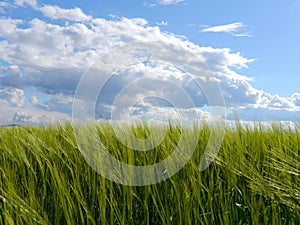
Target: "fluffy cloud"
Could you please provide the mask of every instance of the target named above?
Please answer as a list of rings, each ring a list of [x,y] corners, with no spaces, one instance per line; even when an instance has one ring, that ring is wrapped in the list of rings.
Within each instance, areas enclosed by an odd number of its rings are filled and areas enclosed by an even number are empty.
[[[38,104],[38,98],[35,96],[33,96],[28,100],[34,105]]]
[[[47,124],[52,124],[57,122],[70,120],[70,117],[69,117],[65,114],[60,113],[56,112],[47,112],[35,110],[30,110],[26,109],[28,110],[19,110],[15,112],[11,120],[8,120],[7,123],[22,124],[34,124],[39,125],[40,123]]]
[[[197,84],[203,82],[196,78],[194,79],[187,74],[175,68],[162,64],[151,62],[148,63],[139,63],[132,65],[121,71],[118,74],[111,76],[109,80],[101,91],[99,99],[97,103],[97,113],[100,117],[109,118],[114,115],[122,116],[122,110],[126,111],[130,111],[135,115],[140,114],[143,112],[149,115],[149,111],[153,112],[159,108],[167,108],[169,110],[173,107],[179,109],[186,110],[192,107],[201,107],[208,103],[203,92]],[[192,102],[188,102],[190,97]],[[166,110],[162,109],[162,111],[166,112]]]
[[[91,19],[91,16],[87,16],[86,13],[85,15],[81,9],[76,7],[72,9],[64,9],[57,6],[48,5],[44,5],[38,9],[40,11],[46,16],[52,19],[66,19],[72,21],[79,21],[77,22],[83,21],[87,21]]]
[[[291,97],[292,100],[295,105],[300,107],[300,93],[294,93]]]
[[[22,73],[17,65],[10,65],[12,66],[0,67],[0,84],[4,86],[8,86],[17,88],[21,88],[23,84],[22,77]],[[1,74],[2,72],[2,76]]]
[[[31,114],[24,112],[17,112],[14,114],[13,121],[18,123],[22,122],[20,123],[25,123],[32,122],[34,116]]]
[[[48,22],[42,18],[34,18],[28,21],[4,17],[0,18],[0,58],[11,65],[0,67],[0,101],[5,104],[6,115],[1,117],[1,122],[8,118],[15,118],[15,121],[53,121],[57,118],[67,118],[71,115],[73,96],[82,75],[93,63],[98,62],[99,58],[114,49],[134,42],[157,43],[162,42],[179,48],[168,53],[162,49],[156,49],[161,53],[163,61],[172,61],[175,66],[166,65],[162,63],[154,65],[150,62],[138,62],[120,70],[110,80],[101,93],[102,98],[97,102],[96,107],[97,119],[110,118],[112,112],[117,112],[113,104],[115,99],[119,96],[123,105],[128,106],[133,116],[144,116],[148,117],[166,114],[172,108],[167,103],[156,98],[147,98],[147,96],[158,96],[162,99],[181,99],[182,93],[174,91],[172,86],[163,85],[166,79],[178,85],[192,100],[194,104],[193,108],[184,107],[186,102],[178,102],[180,110],[187,115],[197,111],[206,118],[210,116],[200,108],[208,104],[205,94],[192,80],[209,85],[217,82],[221,87],[226,104],[231,109],[236,109],[245,118],[252,119],[248,116],[248,109],[258,109],[266,115],[272,116],[274,111],[285,113],[286,117],[293,116],[300,106],[300,94],[295,94],[289,98],[283,98],[279,96],[273,96],[261,90],[255,89],[251,84],[251,78],[239,74],[231,68],[245,68],[254,60],[243,57],[239,52],[235,53],[227,48],[220,49],[199,46],[182,37],[169,33],[164,33],[156,26],[150,26],[144,18],[115,18],[111,20],[100,18],[93,18],[78,8],[68,9],[63,9],[57,6],[47,5],[40,7],[33,1],[17,0],[14,4],[19,6],[30,5],[53,20]],[[201,69],[210,71],[214,76],[210,77],[198,75],[192,79],[187,75],[189,71],[182,71],[175,67],[184,60],[188,63],[192,63],[196,55],[202,63],[195,65]],[[235,33],[245,26],[239,22],[230,25],[208,28],[212,32],[229,32]],[[34,89],[47,97],[42,98],[36,93],[28,95],[31,109],[25,107],[26,89]],[[140,83],[131,82],[147,76],[155,77],[162,82],[155,81]],[[183,1],[160,1],[161,4],[175,4]],[[126,62],[127,58],[116,58],[114,63]],[[93,87],[93,79],[87,86],[86,95],[89,96],[89,87]],[[120,96],[119,94],[128,84],[131,88]],[[25,113],[16,114],[21,107]],[[184,54],[179,49],[183,49],[191,54]],[[56,20],[68,21],[64,25]],[[158,48],[153,43],[153,49]]]
[[[68,96],[61,94],[58,94],[54,95],[49,95],[48,99],[42,104],[39,105],[40,108],[43,109],[50,111],[56,111],[67,114],[71,115],[71,111],[73,100],[73,96]]]
[[[250,78],[234,73],[234,71],[230,70],[229,67],[242,68],[248,68],[247,64],[252,62],[256,59],[248,59],[242,56],[239,52],[235,53],[231,53],[229,48],[216,49],[211,47],[201,47],[197,49],[197,54],[201,55],[203,57],[203,61],[208,65],[210,69],[219,73],[223,73],[221,74],[225,76],[227,75],[231,78],[242,79],[251,80]]]
[[[291,108],[295,105],[294,104],[290,99],[281,97],[277,95],[273,96],[272,96],[269,103],[268,102],[268,107],[275,108]]]
[[[11,8],[11,4],[8,2],[0,2],[0,13],[5,14],[6,13],[6,9],[9,8]]]
[[[0,88],[0,99],[3,99],[7,101],[12,106],[21,107],[24,105],[25,99],[24,91],[22,89],[10,88]]]

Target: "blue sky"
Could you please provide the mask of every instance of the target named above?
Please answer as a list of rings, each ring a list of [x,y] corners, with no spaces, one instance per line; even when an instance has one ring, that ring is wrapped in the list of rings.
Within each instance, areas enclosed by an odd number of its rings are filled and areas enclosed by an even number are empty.
[[[258,60],[250,65],[248,70],[242,71],[247,75],[254,77],[255,87],[263,89],[273,94],[278,94],[287,97],[291,95],[299,90],[300,76],[300,68],[297,63],[300,58],[300,5],[299,1],[295,0],[282,1],[278,0],[252,1],[240,1],[236,0],[222,1],[213,0],[211,1],[205,1],[189,0],[167,5],[159,5],[157,1],[120,1],[116,0],[110,1],[100,0],[87,3],[84,1],[66,1],[62,2],[52,1],[43,1],[43,3],[59,5],[66,8],[80,7],[87,13],[95,17],[101,17],[110,19],[110,15],[121,17],[134,18],[138,17],[146,19],[152,26],[162,21],[166,22],[168,26],[160,26],[161,30],[180,35],[186,36],[189,40],[202,46],[208,46],[224,48],[229,48],[235,52],[239,52],[247,58],[254,58]],[[242,37],[238,38],[227,33],[208,33],[198,32],[207,26],[214,26],[234,23],[241,22],[245,26],[242,30],[249,33],[251,37]],[[148,7],[153,4],[157,4],[156,6]],[[285,85],[281,85],[284,80]]]
[[[53,1],[16,0],[0,2],[0,77],[1,123],[43,121],[53,122],[71,116],[72,102],[76,87],[84,71],[102,55],[117,47],[137,41],[164,40],[173,44],[194,45],[190,50],[202,57],[215,74],[222,90],[228,111],[228,119],[232,119],[237,111],[242,120],[260,119],[265,120],[299,120],[300,103],[300,69],[298,62],[300,58],[300,2],[296,0],[250,1],[203,1],[193,0],[113,1],[98,0],[94,1]],[[165,111],[167,107],[153,107],[153,100],[139,102],[140,107],[149,113],[148,118],[159,110]],[[112,102],[103,102],[98,105],[102,109],[112,108]],[[122,72],[124,82],[138,72],[132,69],[132,76]],[[112,89],[107,89],[108,95],[115,92],[114,85],[110,85]],[[168,77],[174,76],[162,69],[161,73]],[[176,81],[185,86],[182,82],[184,75],[177,75],[182,77]],[[200,108],[206,103],[200,104],[195,107],[205,114]],[[195,102],[199,100],[191,93]]]

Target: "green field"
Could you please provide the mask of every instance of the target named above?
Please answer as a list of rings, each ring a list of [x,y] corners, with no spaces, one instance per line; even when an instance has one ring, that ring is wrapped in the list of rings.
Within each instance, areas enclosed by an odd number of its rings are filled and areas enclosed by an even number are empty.
[[[37,224],[68,224],[72,225],[87,224],[218,224],[300,224],[300,131],[285,130],[275,125],[268,129],[263,129],[258,125],[252,129],[243,128],[237,124],[237,129],[227,129],[221,149],[215,161],[207,170],[199,172],[199,164],[210,135],[208,126],[196,126],[188,129],[199,129],[198,145],[189,163],[178,173],[167,180],[157,184],[137,187],[117,184],[102,177],[87,164],[77,147],[72,126],[68,124],[46,127],[0,127],[0,225]],[[140,165],[158,162],[168,156],[176,146],[181,129],[174,125],[169,125],[166,137],[157,148],[149,152],[137,152],[123,145],[114,134],[111,126],[107,123],[97,126],[99,138],[110,150],[112,155],[125,162]],[[148,137],[146,124],[124,129],[124,136],[128,132],[134,132],[139,138]]]

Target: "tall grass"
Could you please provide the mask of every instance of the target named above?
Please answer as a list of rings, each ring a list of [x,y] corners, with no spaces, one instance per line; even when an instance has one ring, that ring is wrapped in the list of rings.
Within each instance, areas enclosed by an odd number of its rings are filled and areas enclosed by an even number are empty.
[[[253,129],[238,127],[234,130],[227,129],[219,154],[212,165],[205,171],[199,173],[199,164],[210,135],[209,127],[205,125],[189,129],[198,129],[199,135],[197,147],[193,156],[187,165],[178,173],[167,180],[157,184],[139,187],[125,186],[112,182],[100,176],[85,161],[78,148],[74,137],[73,128],[70,124],[51,126],[0,128],[0,224],[71,224],[226,224],[300,224],[300,131],[286,131],[276,125],[267,130],[258,126]],[[146,165],[160,161],[173,151],[180,135],[180,128],[170,124],[168,128],[167,136],[157,148],[148,152],[137,152],[123,145],[113,132],[112,126],[107,123],[97,126],[99,138],[109,149],[116,158],[137,165]],[[125,138],[127,132],[132,132],[139,138],[148,137],[147,124],[124,129]]]

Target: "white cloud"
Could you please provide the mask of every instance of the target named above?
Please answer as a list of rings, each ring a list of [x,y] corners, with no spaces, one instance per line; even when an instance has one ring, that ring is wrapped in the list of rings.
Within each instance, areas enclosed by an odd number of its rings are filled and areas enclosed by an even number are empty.
[[[300,93],[294,93],[291,97],[291,99],[295,105],[295,106],[299,106],[300,108]]]
[[[6,9],[7,9],[12,7],[11,3],[7,2],[3,2],[5,1],[1,2],[0,3],[0,12],[1,14],[5,14],[6,13]]]
[[[167,26],[169,24],[165,21],[162,21],[155,23],[159,26]]]
[[[5,38],[9,38],[17,31],[17,27],[18,25],[23,23],[23,21],[19,19],[1,18],[0,19],[1,26],[0,29],[0,34]]]
[[[49,111],[56,111],[67,114],[71,114],[71,110],[73,101],[73,96],[69,96],[61,94],[56,94],[54,95],[49,95],[48,99],[41,105],[39,106],[42,108]]]
[[[10,4],[7,2],[4,1],[0,2],[0,7],[8,7]]]
[[[240,29],[244,27],[244,24],[240,22],[237,22],[233,23],[224,25],[214,26],[203,29],[202,32],[227,32],[229,33],[236,32]]]
[[[277,95],[274,95],[270,100],[269,104],[268,102],[268,107],[275,108],[292,108],[294,105],[292,101],[289,100],[291,99],[281,97]]]
[[[18,123],[20,122],[25,123],[32,122],[34,116],[33,115],[26,112],[24,112],[20,111],[22,112],[17,112],[14,114],[13,121]]]
[[[186,0],[157,0],[157,2],[156,0],[157,4],[164,5],[169,5],[181,3],[185,1]]]
[[[160,5],[176,5],[180,3],[184,3],[186,1],[184,0],[158,0],[154,1],[153,3],[153,1],[150,3],[145,4],[150,7],[154,7]]]
[[[48,112],[44,111],[32,110],[24,109],[26,110],[19,110],[14,113],[11,120],[8,120],[7,123],[26,124],[34,124],[39,125],[40,123],[47,124],[51,124],[59,122],[68,121],[72,119],[68,116],[68,115],[56,112]]]
[[[255,59],[248,59],[242,56],[239,52],[235,53],[231,53],[229,48],[225,48],[219,49],[221,48],[204,47],[200,47],[202,48],[198,48],[198,53],[202,56],[204,61],[209,65],[210,69],[218,71],[222,68],[223,68],[224,75],[229,73],[228,67],[243,68],[248,68],[248,63],[252,63]],[[238,79],[251,79],[244,76],[239,75],[235,77]],[[230,74],[230,77],[232,77],[232,74]]]
[[[202,83],[217,81],[222,89],[226,104],[230,108],[236,108],[246,118],[253,118],[248,115],[246,110],[255,109],[265,115],[272,116],[274,112],[285,114],[286,119],[289,115],[294,116],[300,104],[300,94],[295,94],[288,98],[273,96],[261,90],[254,88],[251,84],[251,78],[237,73],[233,68],[246,68],[254,59],[248,59],[238,52],[233,52],[228,48],[219,49],[210,47],[201,47],[182,37],[177,36],[171,33],[163,33],[158,26],[150,26],[144,18],[115,18],[108,20],[101,18],[93,18],[83,13],[81,9],[63,9],[57,6],[46,5],[35,10],[41,10],[47,16],[54,19],[61,19],[67,23],[53,21],[49,22],[41,19],[35,18],[28,22],[3,16],[0,20],[0,37],[4,40],[0,40],[0,58],[11,65],[0,67],[0,82],[2,87],[0,91],[1,113],[0,121],[7,121],[12,119],[16,112],[23,111],[29,114],[17,114],[20,120],[29,120],[30,114],[32,121],[44,120],[53,121],[57,118],[67,118],[71,113],[73,95],[80,78],[89,66],[105,54],[118,47],[137,42],[163,42],[180,47],[171,54],[163,54],[165,61],[171,61],[178,64],[183,59],[188,62],[193,60],[193,54],[197,55],[202,61],[214,74],[215,78],[200,77],[193,78]],[[129,66],[120,71],[119,76],[114,76],[110,83],[104,91],[105,100],[99,103],[98,117],[108,117],[110,112],[116,110],[112,105],[113,99],[119,91],[133,80],[147,75],[156,76],[162,80],[169,79],[176,83],[188,93],[195,104],[196,108],[180,108],[188,114],[194,110],[200,110],[203,105],[207,104],[205,97],[186,74],[171,66],[161,65],[155,66],[137,62],[135,65]],[[134,88],[123,96],[125,104],[137,99],[135,93],[141,93],[141,98],[151,93],[167,98],[180,98],[178,93],[172,91],[171,87],[163,87],[153,82],[142,85],[133,85]],[[131,109],[136,115],[153,116],[157,112],[164,114],[171,108],[152,100],[141,102]],[[235,35],[242,35],[239,31],[245,25],[238,24],[216,29],[212,32],[229,32]],[[31,106],[25,106],[25,92],[26,88],[32,88],[44,94],[47,98],[40,98],[38,94],[31,94],[28,98]],[[186,49],[192,55],[180,54],[180,48]],[[116,58],[116,64],[123,60],[129,60],[122,58]],[[164,49],[156,49],[160,52]],[[46,115],[51,115],[46,119]],[[29,109],[25,107],[33,107]]]
[[[0,99],[6,100],[7,102],[11,104],[11,106],[21,107],[24,105],[25,99],[24,91],[22,89],[12,88],[0,88]]]
[[[238,34],[234,33],[236,34],[232,34],[233,36],[238,37],[252,37],[252,36],[251,32],[245,32],[247,33],[242,33]]]
[[[65,9],[61,8],[58,6],[49,5],[45,5],[37,9],[40,11],[46,16],[52,19],[67,19],[67,20],[80,22],[81,21],[87,21],[91,19],[92,17],[85,14],[80,8],[76,7],[72,9]]]
[[[52,124],[60,121],[64,121],[69,120],[71,119],[69,115],[63,113],[57,112],[47,111],[36,108],[21,108],[14,106],[10,104],[5,100],[1,100],[1,97],[0,100],[1,109],[0,118],[0,125],[3,125],[15,123],[20,124],[27,123],[39,125],[40,123],[47,124]]]
[[[37,4],[37,0],[14,0],[14,5],[19,6],[25,6],[27,4],[33,7],[34,8],[36,8]]]
[[[37,97],[33,95],[29,100],[33,105],[36,105],[38,102],[38,98]]]
[[[43,6],[39,7],[37,1],[38,0],[14,0],[14,5],[18,7],[19,6],[24,6],[28,5],[30,6],[34,9],[43,13],[43,15],[52,19],[65,19],[70,21],[81,22],[90,20],[92,17],[88,15],[85,14],[81,9],[77,7],[70,9],[64,9],[56,5],[50,5],[44,4]],[[8,7],[8,4],[0,4],[0,7]]]
[[[247,27],[241,22],[237,22],[229,24],[214,26],[208,27],[201,30],[201,32],[209,32],[222,33],[220,32],[229,33],[233,35],[233,36],[240,37],[249,37],[252,35],[248,32],[247,32],[239,33],[244,30]]]
[[[19,66],[15,65],[9,65],[11,66],[1,67],[0,66],[0,83],[5,86],[20,88],[23,86],[22,81],[23,83],[22,78],[23,76],[21,71],[20,70]],[[3,75],[1,75],[2,72]]]

